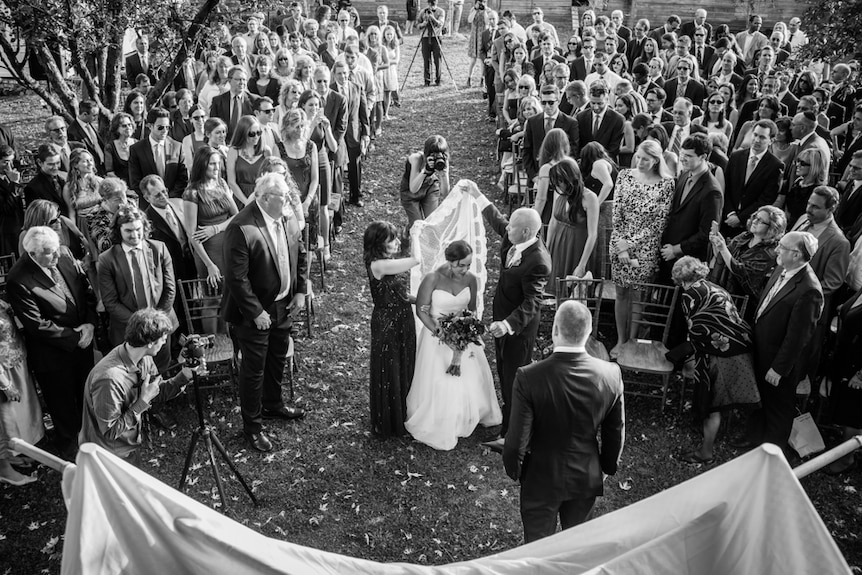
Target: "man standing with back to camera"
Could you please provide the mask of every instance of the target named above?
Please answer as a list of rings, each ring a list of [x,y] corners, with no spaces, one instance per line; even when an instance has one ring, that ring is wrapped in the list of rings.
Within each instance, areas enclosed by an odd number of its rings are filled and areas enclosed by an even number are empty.
[[[435,83],[439,87],[441,83],[441,71],[440,64],[442,52],[441,37],[445,19],[445,11],[437,6],[437,0],[428,0],[428,7],[418,15],[417,25],[421,32],[421,45],[424,67],[424,86],[430,86],[431,78],[430,66],[432,54],[434,59]]]
[[[617,365],[589,356],[584,347],[591,332],[592,318],[589,310],[581,303],[569,300],[562,303],[555,316],[552,331],[554,353],[545,360],[520,368],[515,376],[511,419],[503,450],[504,465],[508,476],[521,482],[520,506],[526,544],[554,533],[559,515],[562,530],[578,525],[587,519],[598,496],[603,494],[603,474],[616,474],[624,441],[624,412],[623,385],[620,369]],[[596,439],[601,432],[601,449]]]

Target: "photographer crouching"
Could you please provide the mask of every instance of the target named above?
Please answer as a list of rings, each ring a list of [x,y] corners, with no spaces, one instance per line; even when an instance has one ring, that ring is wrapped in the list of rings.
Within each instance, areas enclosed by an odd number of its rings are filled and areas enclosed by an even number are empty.
[[[437,208],[441,195],[445,197],[449,192],[450,187],[449,178],[449,150],[447,141],[440,135],[432,135],[425,140],[423,151],[411,153],[406,160],[405,169],[400,186],[400,199],[408,218],[408,232],[416,220],[424,219]]]
[[[419,14],[416,26],[422,31],[420,40],[424,66],[424,86],[430,86],[431,78],[430,64],[432,55],[434,59],[435,83],[439,87],[441,83],[441,71],[440,64],[442,51],[441,40],[446,13],[443,9],[437,6],[437,0],[428,0],[428,7]]]
[[[123,342],[107,354],[91,371],[85,383],[83,421],[78,443],[93,442],[139,468],[141,461],[139,449],[143,441],[142,416],[155,400],[166,401],[182,393],[192,376],[192,369],[185,366],[177,376],[165,382],[158,373],[153,359],[164,345],[173,329],[170,319],[164,312],[151,308],[146,308],[135,312],[127,323]]]

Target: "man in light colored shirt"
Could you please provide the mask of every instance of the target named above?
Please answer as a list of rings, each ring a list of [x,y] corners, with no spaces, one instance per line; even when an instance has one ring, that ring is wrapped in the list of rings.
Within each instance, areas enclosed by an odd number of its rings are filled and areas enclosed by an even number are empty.
[[[555,46],[560,46],[560,42],[555,27],[549,23],[544,21],[544,15],[542,9],[537,6],[532,9],[532,14],[533,23],[526,27],[527,34],[529,35],[533,29],[538,29],[542,32],[548,33],[552,38]]]
[[[801,25],[801,19],[798,17],[793,17],[788,23],[788,34],[787,41],[790,45],[792,50],[794,51],[808,43],[807,34],[800,29]]]
[[[608,68],[608,58],[606,54],[602,52],[598,52],[595,56],[594,66],[596,71],[587,75],[585,82],[586,86],[591,86],[596,80],[604,80],[607,84],[612,94],[617,85],[622,79],[621,77]]]

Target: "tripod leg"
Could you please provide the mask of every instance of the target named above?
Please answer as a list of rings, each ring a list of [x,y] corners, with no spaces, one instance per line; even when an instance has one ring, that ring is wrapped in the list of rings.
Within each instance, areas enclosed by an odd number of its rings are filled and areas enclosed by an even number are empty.
[[[227,501],[225,496],[223,484],[217,465],[213,448],[213,444],[211,440],[211,432],[209,428],[206,428],[203,433],[204,442],[208,454],[213,475],[215,479],[218,492],[221,500],[223,512],[227,512]]]
[[[414,53],[404,77],[400,90],[403,91],[407,81],[414,62],[419,51],[421,46],[421,37],[420,40],[417,44],[417,47]]]
[[[182,491],[185,485],[188,474],[197,443],[200,437],[201,432],[201,428],[197,428],[193,432],[187,453],[185,462],[179,485],[178,490]]]
[[[241,474],[236,467],[214,431],[210,432],[210,435],[212,442],[223,458],[237,479],[243,487],[255,505],[258,506],[259,504],[257,499]]]

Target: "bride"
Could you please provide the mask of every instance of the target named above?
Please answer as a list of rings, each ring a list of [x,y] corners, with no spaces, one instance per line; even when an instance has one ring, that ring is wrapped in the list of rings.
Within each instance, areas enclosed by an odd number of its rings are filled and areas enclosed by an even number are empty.
[[[437,338],[438,320],[443,316],[469,309],[476,312],[478,277],[469,271],[473,257],[473,250],[467,242],[459,240],[448,245],[444,252],[446,263],[426,275],[420,284],[416,302],[417,315],[425,327],[419,332],[414,377],[407,399],[407,420],[404,427],[417,440],[439,450],[450,450],[456,446],[459,437],[470,437],[478,423],[486,427],[500,424],[502,420],[489,365],[482,348],[471,343],[462,354],[460,376],[447,375],[446,371],[453,357],[453,350]]]

